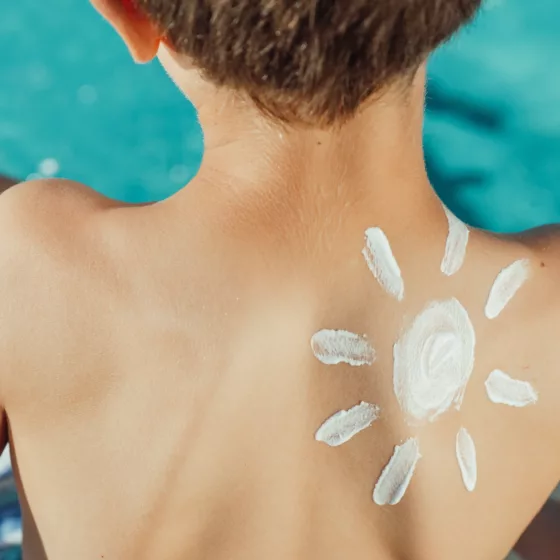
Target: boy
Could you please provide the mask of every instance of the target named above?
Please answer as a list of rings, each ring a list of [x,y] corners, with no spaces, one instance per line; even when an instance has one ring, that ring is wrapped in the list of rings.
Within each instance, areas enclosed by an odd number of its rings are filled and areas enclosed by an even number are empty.
[[[9,439],[23,511],[25,559],[207,559],[502,559],[557,483],[560,466],[558,348],[560,247],[554,228],[508,238],[470,230],[444,209],[432,190],[423,165],[422,136],[426,55],[474,15],[480,0],[329,0],[93,0],[96,6],[121,35],[138,63],[158,56],[175,82],[197,107],[207,146],[201,171],[186,189],[158,204],[135,206],[108,200],[84,186],[62,180],[36,181],[14,187],[0,197],[1,255],[0,399],[6,443]]]

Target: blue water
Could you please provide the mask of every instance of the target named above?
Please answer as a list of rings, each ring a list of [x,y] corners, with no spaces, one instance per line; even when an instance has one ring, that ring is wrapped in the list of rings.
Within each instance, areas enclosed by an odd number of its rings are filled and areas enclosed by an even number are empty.
[[[201,157],[202,141],[193,108],[176,90],[158,64],[138,66],[133,63],[117,37],[93,10],[87,0],[18,0],[18,2],[3,2],[0,8],[0,163],[0,171],[24,178],[37,171],[39,163],[46,158],[55,158],[60,164],[60,175],[82,181],[109,196],[135,202],[153,200],[167,196],[183,185],[195,173]]]
[[[560,3],[556,0],[488,0],[484,9],[474,25],[461,33],[453,43],[443,48],[433,56],[431,65],[425,140],[429,166],[433,182],[446,200],[471,223],[495,230],[508,232],[560,221],[560,78],[554,62],[560,56]]]
[[[23,178],[38,173],[42,161],[53,158],[59,163],[59,175],[86,183],[106,195],[131,202],[153,201],[170,195],[196,173],[202,153],[202,139],[192,106],[177,92],[157,63],[144,66],[134,66],[120,41],[85,0],[22,0],[1,3],[0,19],[0,172]],[[425,140],[427,162],[432,182],[447,204],[471,224],[502,232],[516,231],[547,223],[560,222],[560,78],[554,61],[560,59],[560,2],[556,0],[488,0],[477,21],[434,55],[430,62]],[[0,559],[7,557],[0,549]],[[0,510],[4,507],[0,494]]]

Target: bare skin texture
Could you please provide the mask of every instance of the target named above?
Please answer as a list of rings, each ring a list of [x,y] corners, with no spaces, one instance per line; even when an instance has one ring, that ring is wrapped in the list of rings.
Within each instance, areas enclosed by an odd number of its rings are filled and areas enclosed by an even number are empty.
[[[472,231],[463,269],[450,278],[439,271],[449,224],[425,174],[421,141],[425,82],[422,68],[408,97],[389,92],[339,131],[281,130],[266,122],[253,108],[204,82],[187,64],[162,47],[158,53],[170,74],[198,108],[208,147],[200,173],[188,187],[160,204],[134,206],[109,201],[86,186],[56,179],[18,185],[0,196],[0,398],[24,512],[24,559],[245,560],[259,559],[502,560],[558,482],[560,470],[559,403],[560,241],[554,230],[509,239]],[[435,422],[410,428],[404,421],[393,392],[392,345],[428,301],[458,297],[471,317],[477,336],[476,362],[461,410],[447,413]],[[370,367],[326,366],[312,356],[310,338],[324,328],[368,334],[378,358]],[[372,490],[396,445],[418,436],[422,455],[407,493],[398,505],[381,507],[373,503]],[[365,229],[380,226],[389,238],[406,284],[406,297],[399,303],[376,284],[362,257]],[[382,405],[381,419],[341,447],[333,448],[314,440],[316,429],[334,413],[363,401]],[[538,405],[516,410],[489,402],[483,386],[489,372],[498,367],[532,383],[540,395]],[[490,322],[483,313],[491,284],[500,270],[520,258],[530,259],[531,277],[500,316]],[[128,21],[110,1],[97,3],[126,39],[137,61],[152,58],[159,42],[149,27]],[[465,490],[455,457],[455,436],[464,425],[478,445],[478,486],[472,494]]]

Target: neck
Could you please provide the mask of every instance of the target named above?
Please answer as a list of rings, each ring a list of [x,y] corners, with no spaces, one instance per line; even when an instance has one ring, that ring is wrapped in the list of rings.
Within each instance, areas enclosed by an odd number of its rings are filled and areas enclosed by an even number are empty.
[[[197,108],[205,140],[205,155],[196,182],[204,189],[218,190],[229,200],[234,199],[243,205],[248,200],[274,200],[277,211],[304,214],[309,211],[315,215],[324,216],[350,206],[368,208],[371,221],[397,221],[403,224],[420,215],[426,218],[438,205],[425,170],[422,142],[425,84],[425,69],[421,68],[407,93],[389,91],[371,103],[354,118],[342,126],[326,130],[278,125],[262,115],[251,104],[218,89],[201,78],[196,70],[183,70],[175,75],[176,81]],[[183,202],[192,206],[191,192],[194,187],[190,186],[169,199],[169,203],[180,207]],[[167,52],[161,55],[163,59],[172,56]]]

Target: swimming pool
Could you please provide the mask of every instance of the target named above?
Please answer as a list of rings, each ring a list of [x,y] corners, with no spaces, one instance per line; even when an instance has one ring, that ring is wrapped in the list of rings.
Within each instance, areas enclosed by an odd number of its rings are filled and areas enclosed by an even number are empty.
[[[492,230],[510,232],[560,221],[560,81],[550,62],[560,55],[560,35],[558,31],[560,4],[555,0],[486,0],[485,8],[473,26],[460,34],[455,42],[435,53],[431,64],[425,139],[428,163],[433,181],[442,195],[467,221]]]
[[[43,2],[24,0],[17,3],[5,3],[0,10],[0,52],[11,54],[0,58],[0,171],[24,178],[38,171],[41,161],[53,159],[58,162],[60,175],[84,182],[107,195],[133,202],[152,200],[165,197],[184,184],[196,171],[201,157],[202,143],[193,108],[176,90],[158,65],[138,66],[133,64],[117,37],[93,10],[87,0],[50,0]]]

